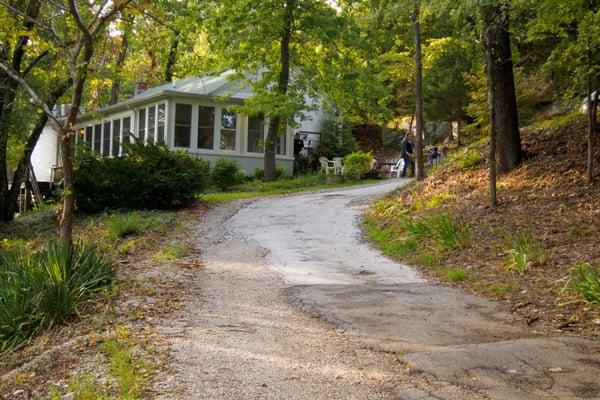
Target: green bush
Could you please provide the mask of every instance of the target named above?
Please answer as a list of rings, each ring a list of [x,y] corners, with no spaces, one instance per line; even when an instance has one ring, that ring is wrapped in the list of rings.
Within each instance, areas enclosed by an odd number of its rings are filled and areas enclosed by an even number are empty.
[[[461,170],[467,170],[472,169],[480,165],[482,161],[481,154],[477,151],[471,151],[465,156],[459,160],[458,165]]]
[[[319,142],[316,153],[318,157],[324,156],[330,159],[334,157],[343,157],[359,149],[356,140],[353,135],[350,127],[331,119],[329,119],[322,122],[321,132]]]
[[[213,185],[221,191],[225,191],[238,184],[241,184],[244,180],[244,175],[236,161],[224,158],[220,158],[215,164],[211,176]]]
[[[4,251],[0,252],[0,352],[14,346],[37,332],[44,327],[63,320],[77,312],[77,305],[93,291],[110,283],[113,277],[112,261],[99,254],[95,246],[83,243],[77,245],[70,253],[64,243],[51,243],[48,250],[38,254],[32,254],[24,250]]]
[[[256,168],[253,173],[253,178],[257,180],[263,180],[264,178],[264,169],[258,168]],[[285,168],[281,166],[276,166],[276,179],[280,179],[285,176]]]
[[[130,209],[169,209],[184,205],[194,200],[195,196],[207,188],[209,175],[209,163],[182,152],[172,152],[164,145],[145,144],[138,142],[128,146],[128,155],[123,157],[103,158],[88,151],[78,151],[75,166],[75,184],[78,208],[85,213],[94,213],[109,209],[125,208]]]
[[[344,159],[344,170],[343,174],[346,179],[356,180],[365,178],[368,173],[373,169],[372,166],[374,159],[372,153],[368,152],[368,153],[359,151],[358,152],[354,152],[348,155]]]
[[[586,300],[600,304],[600,268],[592,266],[590,263],[579,263],[572,270],[571,287],[574,291],[580,293]]]

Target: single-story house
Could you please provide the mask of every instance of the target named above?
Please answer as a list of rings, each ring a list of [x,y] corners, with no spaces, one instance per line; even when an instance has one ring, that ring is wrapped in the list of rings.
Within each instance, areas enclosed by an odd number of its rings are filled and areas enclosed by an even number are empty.
[[[139,138],[153,143],[164,142],[173,150],[184,151],[213,163],[223,157],[235,160],[248,175],[264,165],[263,145],[268,125],[262,117],[251,117],[231,111],[228,106],[242,103],[253,95],[252,89],[242,86],[241,82],[228,79],[232,72],[228,71],[218,76],[194,77],[179,80],[143,91],[130,99],[104,108],[93,114],[82,115],[75,125],[76,132],[75,143],[83,142],[105,157],[122,156],[125,150],[121,144]],[[324,113],[320,107],[315,111],[306,112],[303,120],[297,119],[298,127],[288,126],[284,136],[278,137],[276,163],[285,169],[287,175],[293,175],[293,137],[296,132],[312,136],[311,146],[316,146]],[[53,180],[52,172],[59,163],[58,134],[48,126],[42,134],[32,156],[32,164],[39,181]],[[307,97],[309,103],[314,101]]]

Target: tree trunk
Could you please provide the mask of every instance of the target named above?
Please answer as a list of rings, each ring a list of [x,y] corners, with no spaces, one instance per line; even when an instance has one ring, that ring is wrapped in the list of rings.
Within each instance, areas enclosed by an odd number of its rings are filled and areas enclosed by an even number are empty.
[[[42,132],[48,121],[48,115],[45,113],[41,113],[37,123],[30,134],[28,135],[23,154],[15,171],[13,178],[12,186],[9,192],[6,202],[7,206],[2,215],[3,220],[6,222],[12,221],[17,210],[19,193],[21,184],[26,177],[25,173],[27,172],[33,150]],[[48,101],[48,106],[51,110],[58,100],[66,91],[70,85],[70,81],[58,86],[52,93]]]
[[[422,71],[421,48],[421,41],[419,20],[420,8],[420,0],[415,0],[412,18],[415,38],[415,60],[416,68],[415,91],[415,96],[416,108],[415,106],[416,122],[415,146],[414,153],[415,157],[416,175],[416,180],[423,180],[425,177],[423,157],[423,125],[424,127],[423,114],[422,85]]]
[[[488,86],[488,101],[490,125],[489,148],[489,207],[493,209],[497,207],[498,203],[497,198],[497,162],[496,158],[497,144],[496,97],[496,93],[494,85],[494,65],[496,58],[491,42],[493,39],[492,27],[489,25],[485,25],[484,38],[484,42],[486,58],[486,74]]]
[[[509,19],[508,6],[505,1],[498,5],[482,7],[482,16],[484,29],[486,33],[485,47],[489,57],[490,69],[488,73],[489,85],[493,93],[495,107],[494,111],[496,124],[495,134],[497,138],[497,146],[496,150],[498,165],[498,173],[505,173],[517,167],[522,162],[522,155],[521,142],[518,124],[518,119],[509,31]]]
[[[115,70],[115,78],[112,83],[110,100],[109,101],[109,105],[113,105],[118,103],[119,94],[121,83],[121,79],[120,75],[127,56],[129,44],[128,36],[129,32],[127,28],[123,33],[121,44]]]
[[[9,206],[8,201],[9,192],[7,171],[8,167],[7,162],[7,154],[9,127],[13,106],[15,102],[18,87],[18,83],[12,79],[4,72],[0,72],[0,87],[2,88],[0,96],[0,215],[3,220]],[[9,48],[10,44],[3,44],[1,57],[6,63],[10,62],[12,67],[17,73],[21,74],[21,68],[29,40],[29,34],[19,36],[14,49],[11,55]],[[33,27],[34,21],[38,16],[41,4],[40,0],[30,0],[27,4],[27,8],[23,11],[25,16],[23,25],[24,31],[29,32]]]
[[[277,89],[280,94],[286,94],[288,89],[290,62],[289,47],[293,26],[293,8],[295,4],[295,0],[286,0],[280,51],[280,67],[279,80]],[[264,181],[272,181],[276,180],[276,141],[282,129],[282,121],[278,116],[274,116],[270,121],[265,144],[264,177]]]
[[[461,104],[460,100],[457,100],[456,121],[457,126],[456,137],[457,146],[459,147],[462,145],[461,140]]]
[[[173,39],[170,47],[166,66],[165,71],[165,82],[171,82],[173,78],[173,74],[175,65],[176,64],[178,48],[179,44],[179,32],[175,30]]]

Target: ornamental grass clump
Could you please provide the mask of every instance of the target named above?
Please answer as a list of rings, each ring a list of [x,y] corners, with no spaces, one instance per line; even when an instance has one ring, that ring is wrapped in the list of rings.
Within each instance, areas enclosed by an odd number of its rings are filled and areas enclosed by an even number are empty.
[[[113,278],[112,262],[98,252],[95,246],[87,243],[79,243],[70,251],[63,242],[50,243],[47,250],[36,254],[32,254],[21,249],[9,251],[0,251],[0,351],[4,351],[31,337],[45,327],[60,322],[77,313],[78,305],[96,290],[110,283]]]

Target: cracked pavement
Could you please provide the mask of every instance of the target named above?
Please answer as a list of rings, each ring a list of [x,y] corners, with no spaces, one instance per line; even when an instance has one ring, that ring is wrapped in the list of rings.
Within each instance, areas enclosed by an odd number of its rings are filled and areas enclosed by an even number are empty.
[[[568,337],[543,337],[523,323],[500,311],[497,304],[452,288],[425,281],[413,268],[392,261],[362,242],[357,219],[370,201],[402,185],[406,181],[394,180],[386,183],[341,190],[259,200],[242,208],[227,222],[226,229],[238,240],[255,245],[267,251],[263,262],[283,279],[287,300],[290,305],[322,320],[345,335],[374,350],[398,355],[414,381],[403,379],[393,389],[393,398],[409,400],[418,399],[600,399],[600,343],[596,340]]]

